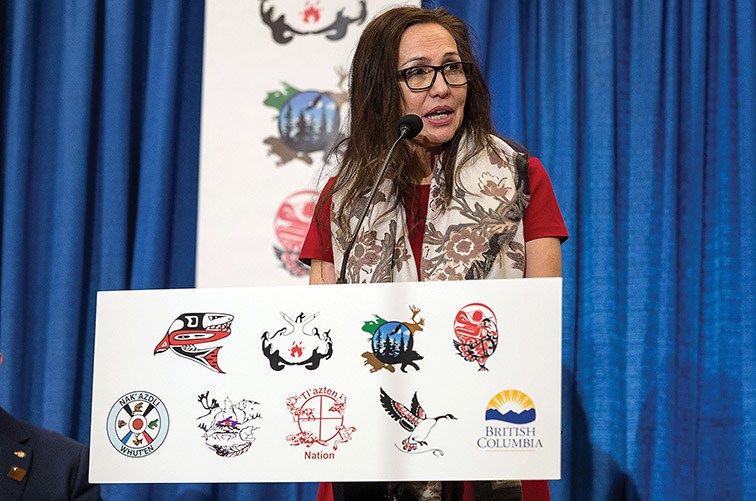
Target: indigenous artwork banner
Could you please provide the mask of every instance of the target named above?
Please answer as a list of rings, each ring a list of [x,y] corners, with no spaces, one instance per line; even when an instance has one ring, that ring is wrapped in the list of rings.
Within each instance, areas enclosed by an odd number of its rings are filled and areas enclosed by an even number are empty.
[[[97,307],[91,437],[90,482],[106,483],[556,479],[560,476],[561,414],[561,278],[474,281],[99,292]]]
[[[354,49],[366,22],[390,6],[419,5],[420,1],[354,0],[206,0],[205,22],[199,200],[197,238],[196,284],[200,287],[217,287],[304,283],[309,269],[296,260],[314,211],[316,198],[329,173],[322,172],[324,154],[333,146],[344,127],[348,106],[348,70]]]

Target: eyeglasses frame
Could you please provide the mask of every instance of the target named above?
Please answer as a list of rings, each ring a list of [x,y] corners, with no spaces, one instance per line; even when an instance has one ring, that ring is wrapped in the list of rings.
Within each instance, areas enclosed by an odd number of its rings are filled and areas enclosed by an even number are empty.
[[[430,65],[420,65],[407,68],[397,71],[397,76],[402,78],[409,89],[418,91],[432,88],[435,83],[437,76],[440,72],[446,84],[452,87],[460,87],[466,85],[469,81],[473,66],[473,62],[453,61],[438,66]],[[434,74],[429,85],[419,88],[415,88],[411,87],[408,81],[407,74],[408,72],[418,68],[430,68],[434,70]],[[467,79],[464,83],[458,84],[452,84],[448,82],[444,70],[446,67],[455,64],[461,64],[465,75]]]

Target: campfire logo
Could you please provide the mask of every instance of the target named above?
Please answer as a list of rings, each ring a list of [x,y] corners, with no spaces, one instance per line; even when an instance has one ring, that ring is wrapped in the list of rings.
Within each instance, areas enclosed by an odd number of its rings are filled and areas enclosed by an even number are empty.
[[[273,246],[276,257],[285,270],[295,277],[301,277],[307,275],[309,268],[300,262],[298,258],[312,218],[314,214],[316,204],[317,192],[309,190],[302,190],[289,195],[278,208],[274,222],[274,230],[278,245]]]
[[[179,356],[193,361],[214,372],[223,373],[218,362],[218,353],[221,347],[216,342],[227,337],[231,334],[231,324],[233,320],[233,315],[222,313],[182,313],[172,323],[164,337],[154,349],[154,355],[170,350]]]
[[[323,447],[329,447],[334,451],[338,450],[338,445],[349,441],[356,430],[355,426],[348,426],[345,422],[345,416],[347,397],[342,393],[327,387],[307,389],[299,394],[286,398],[286,405],[292,416],[293,422],[297,423],[297,431],[285,437],[287,442],[292,446],[305,446],[308,450],[316,444]],[[315,452],[305,451],[304,459],[331,459],[335,458],[335,453],[321,451]]]
[[[443,450],[428,446],[428,440],[431,432],[440,421],[458,419],[451,414],[439,415],[435,417],[428,416],[420,404],[415,391],[409,407],[393,399],[381,387],[380,392],[380,403],[389,416],[400,424],[404,429],[410,433],[400,444],[394,444],[400,451],[410,454],[419,454],[431,452],[436,456],[444,456]]]
[[[348,92],[344,86],[348,73],[342,68],[336,68],[336,73],[338,78],[337,91],[300,90],[282,81],[283,90],[279,90],[268,92],[263,104],[276,110],[278,114],[275,118],[279,135],[267,137],[263,141],[268,147],[268,156],[277,156],[276,166],[281,167],[296,159],[310,166],[315,162],[311,154],[329,149],[338,138],[341,121],[340,107],[348,101]]]
[[[260,404],[255,401],[244,399],[235,404],[226,396],[222,408],[215,398],[209,400],[209,391],[198,396],[198,400],[207,413],[197,418],[199,422],[198,427],[204,431],[203,437],[206,445],[220,457],[236,457],[248,451],[255,440],[254,432],[260,429],[255,425],[261,417],[257,408]]]
[[[122,455],[133,458],[144,457],[153,453],[161,446],[167,436],[169,425],[168,412],[160,399],[154,394],[144,391],[135,391],[126,394],[119,398],[112,407],[107,417],[107,430],[109,439],[114,448]]]
[[[479,371],[489,371],[484,365],[496,349],[499,337],[496,317],[493,311],[486,305],[479,303],[473,303],[465,306],[457,313],[454,322],[454,332],[457,339],[453,341],[454,346],[458,353],[465,361],[478,363]]]
[[[266,331],[262,337],[262,352],[268,359],[273,370],[280,371],[287,365],[303,365],[309,370],[316,370],[323,359],[329,359],[333,353],[333,345],[330,335],[330,330],[322,331],[314,326],[306,330],[306,326],[315,320],[319,312],[313,314],[306,317],[303,312],[292,319],[285,312],[280,313],[287,325],[274,332]]]
[[[388,321],[375,314],[373,320],[364,322],[362,330],[370,334],[371,351],[362,353],[365,366],[370,366],[371,373],[384,369],[395,373],[395,364],[400,364],[401,371],[407,373],[406,368],[411,365],[416,371],[420,369],[415,362],[424,358],[414,350],[414,337],[416,332],[422,331],[425,322],[423,318],[416,321],[416,317],[421,310],[415,306],[409,306],[412,313],[411,322]]]
[[[329,40],[334,41],[344,38],[351,24],[361,25],[367,18],[366,0],[260,0],[260,14],[263,21],[270,28],[274,41],[280,44],[288,44],[295,36],[316,35],[322,35]]]

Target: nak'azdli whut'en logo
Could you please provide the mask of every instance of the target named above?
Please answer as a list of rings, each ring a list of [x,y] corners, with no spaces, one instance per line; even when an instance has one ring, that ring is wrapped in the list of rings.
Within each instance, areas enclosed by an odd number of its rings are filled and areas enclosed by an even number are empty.
[[[421,310],[415,306],[409,306],[413,316],[409,322],[388,321],[375,314],[373,320],[364,322],[362,330],[370,334],[371,352],[363,352],[364,366],[371,366],[370,373],[385,369],[391,372],[395,371],[393,365],[400,364],[401,372],[407,372],[406,368],[410,366],[417,370],[421,369],[415,362],[424,358],[414,350],[414,337],[416,332],[422,331],[425,322],[423,318],[416,321],[416,316]]]
[[[439,415],[435,417],[427,415],[425,411],[421,406],[415,392],[409,407],[393,399],[381,387],[380,392],[380,403],[389,416],[400,424],[410,434],[400,444],[394,444],[398,450],[410,454],[420,454],[430,452],[437,456],[444,456],[443,450],[429,446],[430,434],[439,422],[445,420],[456,420],[457,418],[450,414]]]
[[[218,362],[218,353],[221,347],[217,345],[218,341],[227,337],[231,334],[231,324],[233,320],[233,315],[222,313],[182,313],[172,323],[164,337],[153,350],[155,355],[170,350],[179,356],[193,361],[214,372],[223,373]]]
[[[309,274],[309,268],[299,261],[300,252],[312,218],[313,217],[318,193],[311,190],[302,190],[289,195],[282,203],[277,210],[274,222],[274,230],[278,245],[274,245],[274,253],[284,269],[295,277],[301,277]]]
[[[307,389],[299,394],[286,398],[286,405],[297,427],[297,431],[284,437],[291,446],[305,446],[304,459],[326,460],[335,459],[335,452],[318,451],[309,450],[314,446],[329,447],[334,451],[338,450],[338,445],[349,441],[356,428],[345,423],[345,417],[347,397],[342,393],[327,387]]]
[[[124,395],[115,402],[108,415],[107,422],[107,431],[110,442],[116,450],[125,456],[135,458],[143,457],[154,453],[162,444],[167,436],[169,425],[168,412],[160,399],[154,394],[144,391],[134,391]]]
[[[350,25],[354,24],[359,25],[366,21],[367,15],[366,0],[260,0],[260,13],[262,21],[270,28],[274,41],[280,44],[288,43],[298,36],[324,36],[327,40],[336,41],[344,38]]]
[[[536,424],[536,410],[535,405],[528,395],[518,390],[508,389],[498,393],[490,400],[485,413],[485,434],[477,439],[477,444],[480,449],[503,451],[521,451],[539,449],[543,447],[541,440],[538,436]]]
[[[495,315],[489,307],[480,303],[471,303],[459,310],[454,321],[454,332],[457,339],[453,341],[454,347],[462,358],[467,361],[477,363],[480,371],[489,371],[484,365],[496,349],[499,338],[497,322]]]
[[[198,400],[207,413],[197,418],[199,422],[198,427],[204,431],[203,438],[207,447],[215,452],[220,457],[236,457],[248,451],[255,440],[254,432],[260,428],[256,425],[262,417],[257,409],[259,402],[243,399],[235,404],[226,396],[222,408],[215,398],[209,399],[209,392],[198,395]]]
[[[323,359],[328,360],[333,355],[333,343],[330,336],[330,329],[323,331],[314,326],[307,328],[308,324],[314,321],[318,313],[305,317],[305,313],[301,313],[292,319],[285,312],[280,313],[287,325],[273,332],[265,331],[262,337],[262,352],[268,359],[272,370],[280,371],[287,365],[301,365],[310,370],[316,370]]]

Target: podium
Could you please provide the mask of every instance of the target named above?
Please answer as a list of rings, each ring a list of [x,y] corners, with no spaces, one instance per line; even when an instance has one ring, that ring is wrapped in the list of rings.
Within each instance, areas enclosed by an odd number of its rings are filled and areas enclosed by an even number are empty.
[[[97,304],[91,439],[90,481],[99,483],[367,481],[557,479],[560,475],[561,391],[561,278],[538,279],[99,292]]]

